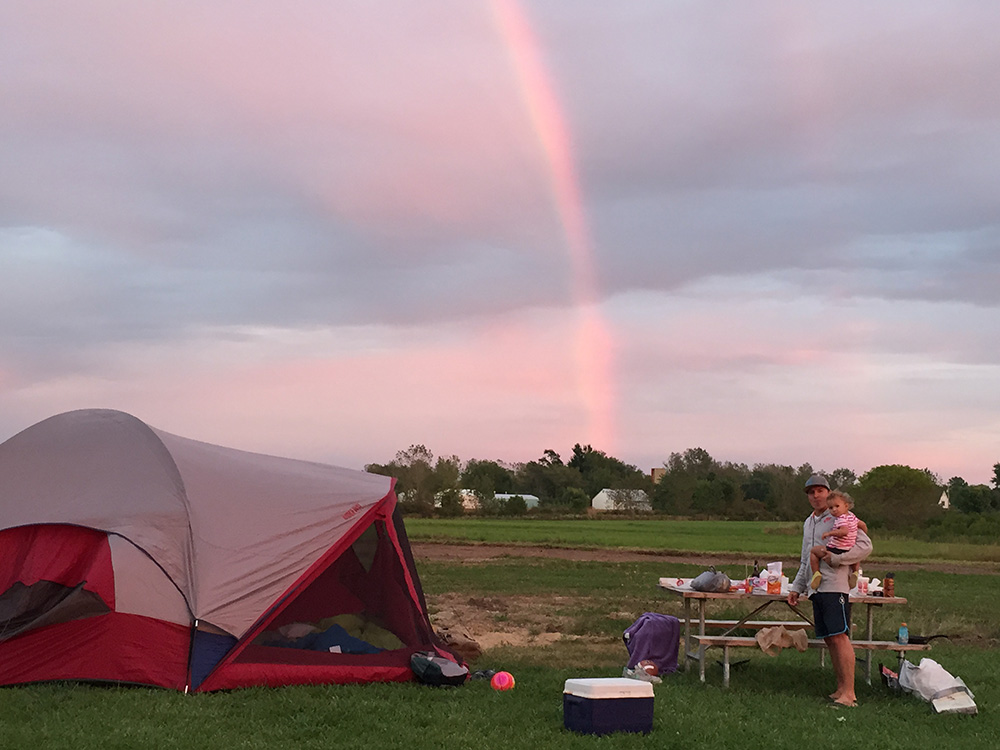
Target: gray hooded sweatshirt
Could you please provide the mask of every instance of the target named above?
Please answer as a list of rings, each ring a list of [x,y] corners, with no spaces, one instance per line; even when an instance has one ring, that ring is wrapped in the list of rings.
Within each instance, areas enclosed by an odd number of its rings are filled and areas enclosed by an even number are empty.
[[[822,578],[818,592],[849,593],[848,578],[851,564],[867,559],[872,550],[872,543],[869,537],[859,528],[855,545],[851,550],[838,554],[831,555],[830,561],[822,560],[819,565]],[[821,538],[823,533],[833,528],[834,516],[827,510],[820,515],[810,514],[803,524],[803,539],[800,558],[800,568],[788,588],[801,594],[813,592],[809,585],[812,574],[810,563],[810,552],[813,546],[826,546],[829,541]]]

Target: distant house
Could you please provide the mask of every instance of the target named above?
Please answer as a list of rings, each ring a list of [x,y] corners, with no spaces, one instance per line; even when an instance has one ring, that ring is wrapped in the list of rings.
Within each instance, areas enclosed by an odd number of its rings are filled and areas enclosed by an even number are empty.
[[[600,491],[591,501],[591,506],[594,510],[607,511],[639,510],[648,511],[652,510],[650,499],[645,491],[634,489],[611,489],[607,488]]]
[[[459,489],[459,495],[462,501],[463,509],[467,512],[473,512],[480,509],[480,505],[479,498],[474,490],[466,489]],[[539,497],[530,494],[520,493],[494,493],[495,500],[500,501],[506,500],[518,496],[523,498],[528,509],[536,508],[539,503]]]
[[[495,493],[494,496],[496,500],[507,500],[518,496],[524,499],[527,508],[530,509],[538,507],[539,502],[539,498],[533,495],[521,493]]]
[[[950,509],[950,500],[948,496],[947,490],[944,490],[938,502],[939,506],[944,509]]]
[[[478,498],[473,490],[463,489],[459,489],[458,494],[462,504],[463,511],[470,512],[478,510],[479,506]],[[434,504],[436,508],[440,508],[442,504],[442,500],[445,492],[439,492],[435,495]]]
[[[479,502],[478,497],[474,491],[469,489],[460,489],[459,494],[462,501],[463,510],[467,512],[479,510]]]

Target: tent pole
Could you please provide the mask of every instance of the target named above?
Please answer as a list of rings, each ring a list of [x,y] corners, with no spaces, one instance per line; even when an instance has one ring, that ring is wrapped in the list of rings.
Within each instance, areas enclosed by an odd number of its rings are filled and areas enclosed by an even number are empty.
[[[185,683],[184,694],[189,694],[191,686],[191,677],[193,657],[194,642],[197,628],[199,621],[196,617],[192,620],[191,635],[189,639],[189,650],[187,666],[187,671]]]

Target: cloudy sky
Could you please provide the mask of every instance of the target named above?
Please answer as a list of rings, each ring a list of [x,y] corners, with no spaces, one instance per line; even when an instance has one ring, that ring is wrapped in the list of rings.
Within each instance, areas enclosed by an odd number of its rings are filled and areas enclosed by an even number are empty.
[[[978,483],[990,480],[1000,449],[1000,6],[982,2],[723,2],[643,0],[180,0],[5,1],[0,6],[0,440],[58,412],[87,407],[119,408],[169,432],[235,447],[359,467],[421,442],[438,455],[522,461],[585,442],[647,470],[677,451],[702,446],[719,460],[855,469],[897,462]]]

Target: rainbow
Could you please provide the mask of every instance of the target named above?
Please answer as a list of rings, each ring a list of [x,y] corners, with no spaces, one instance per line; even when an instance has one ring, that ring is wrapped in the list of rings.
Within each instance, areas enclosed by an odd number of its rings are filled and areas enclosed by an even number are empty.
[[[516,0],[493,0],[492,5],[494,19],[501,39],[510,57],[519,89],[545,162],[552,196],[564,236],[571,274],[574,306],[578,316],[575,339],[575,358],[578,392],[587,414],[586,441],[604,450],[614,451],[616,436],[616,409],[613,373],[612,337],[600,309],[596,267],[591,239],[574,162],[571,136],[537,40],[525,11]]]

